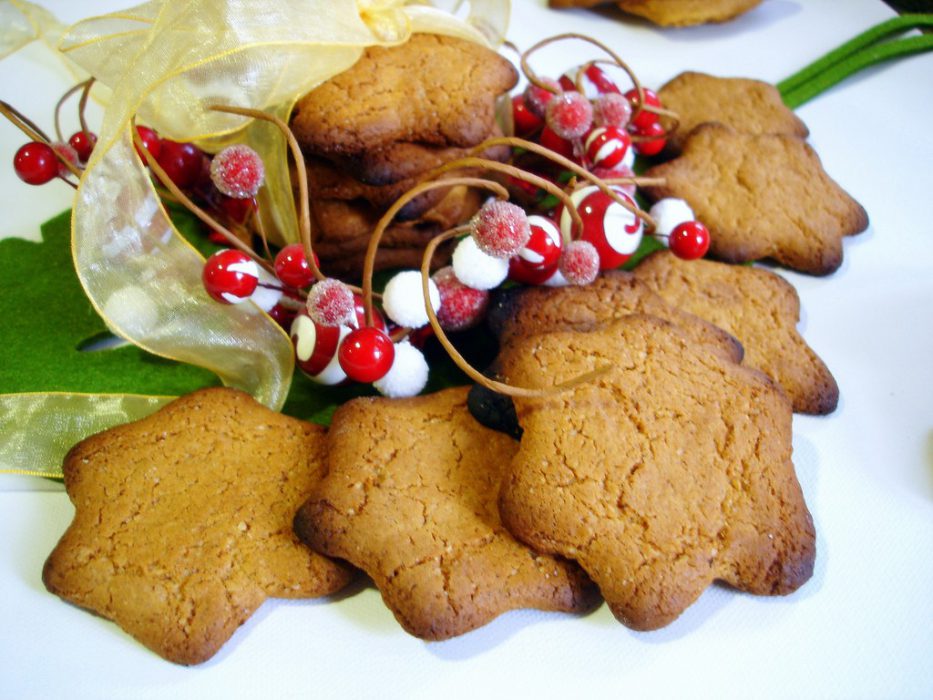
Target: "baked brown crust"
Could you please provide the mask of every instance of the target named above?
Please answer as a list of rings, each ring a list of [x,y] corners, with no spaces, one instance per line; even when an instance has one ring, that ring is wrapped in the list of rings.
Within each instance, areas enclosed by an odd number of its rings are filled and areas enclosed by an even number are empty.
[[[800,301],[795,289],[785,280],[769,270],[746,266],[729,265],[708,260],[683,261],[667,251],[660,251],[644,259],[635,272],[635,276],[671,304],[707,320],[737,337],[745,349],[745,363],[764,372],[778,383],[791,400],[795,412],[821,415],[833,412],[838,404],[839,390],[836,381],[823,361],[796,330],[800,315]]]
[[[679,125],[667,140],[665,152],[674,155],[679,154],[687,137],[700,124],[710,122],[721,123],[743,133],[756,134],[784,134],[805,139],[810,133],[803,121],[783,103],[780,94],[774,86],[762,81],[743,78],[723,78],[697,72],[688,71],[680,74],[660,88],[658,95],[665,108],[677,113]],[[662,116],[662,122],[668,130],[673,124]]]
[[[677,325],[696,342],[706,345],[726,358],[738,363],[742,360],[743,348],[737,339],[721,328],[666,301],[629,272],[617,270],[604,272],[590,285],[558,287],[523,287],[506,290],[497,294],[488,313],[490,325],[503,346],[520,337],[561,330],[589,330],[632,314],[645,314],[664,319]]]
[[[484,46],[458,38],[428,34],[414,34],[406,43],[393,47],[369,47],[352,67],[327,81],[297,102],[290,124],[302,148],[311,154],[352,156],[382,149],[399,141],[440,146],[470,147],[478,144],[494,130],[495,98],[511,89],[518,80],[517,71],[507,60]]]
[[[218,388],[198,391],[176,400],[147,418],[102,432],[77,444],[64,459],[65,487],[75,507],[75,517],[44,565],[43,580],[50,592],[113,621],[146,646],[168,660],[181,664],[198,664],[210,658],[267,597],[308,598],[334,593],[351,579],[351,570],[305,548],[291,530],[292,515],[322,476],[324,465],[324,428],[272,412],[241,392]]]
[[[696,128],[685,143],[683,153],[677,158],[649,169],[645,176],[664,178],[667,184],[644,187],[644,191],[654,200],[669,197],[681,198],[687,201],[697,216],[711,230],[711,256],[733,263],[772,259],[785,266],[813,275],[828,275],[839,267],[843,258],[842,237],[864,231],[869,222],[865,210],[825,173],[817,153],[805,142],[793,136],[764,134],[741,134],[724,125],[707,123]]]
[[[657,629],[671,622],[717,578],[745,591],[766,595],[791,593],[812,576],[815,548],[814,528],[791,463],[791,406],[782,392],[763,374],[696,347],[678,328],[659,319],[634,314],[592,333],[562,332],[517,339],[499,356],[503,375],[514,385],[545,388],[606,366],[610,369],[597,380],[546,398],[514,398],[524,434],[500,494],[500,512],[509,531],[536,549],[575,559],[596,582],[614,615],[625,624],[639,630]]]
[[[715,23],[728,21],[750,10],[760,4],[761,0],[616,0],[617,6],[625,12],[639,16],[661,26],[689,26],[707,23]]]
[[[509,609],[534,607],[548,610],[584,611],[599,601],[592,584],[573,563],[536,553],[516,541],[501,524],[496,502],[503,471],[518,445],[508,437],[478,425],[466,409],[467,388],[459,387],[420,397],[398,400],[363,398],[346,403],[335,413],[329,437],[328,474],[295,518],[296,531],[312,548],[349,561],[369,574],[402,626],[412,634],[431,641],[449,638],[479,627]]]

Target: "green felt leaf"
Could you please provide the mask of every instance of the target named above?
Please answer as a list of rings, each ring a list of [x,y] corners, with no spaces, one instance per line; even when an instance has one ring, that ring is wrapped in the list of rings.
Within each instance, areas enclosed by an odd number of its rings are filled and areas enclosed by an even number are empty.
[[[157,357],[131,346],[88,352],[81,351],[88,341],[103,338],[108,330],[88,301],[74,271],[70,245],[70,211],[43,224],[41,243],[12,238],[0,240],[0,278],[7,281],[0,299],[0,312],[4,321],[3,342],[0,346],[0,393],[63,391],[97,393],[131,393],[177,395],[220,382],[216,376],[206,370]]]

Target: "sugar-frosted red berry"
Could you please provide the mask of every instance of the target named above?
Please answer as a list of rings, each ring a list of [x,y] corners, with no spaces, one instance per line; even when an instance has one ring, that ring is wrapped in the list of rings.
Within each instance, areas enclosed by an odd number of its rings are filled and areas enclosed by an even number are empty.
[[[92,132],[78,131],[71,135],[68,142],[75,150],[81,163],[86,163],[90,157],[92,151],[97,141],[97,136]]]
[[[557,81],[550,78],[539,78],[539,82],[547,86],[549,89],[530,83],[526,88],[523,94],[525,106],[530,113],[538,118],[543,119],[545,115],[547,105],[555,96],[561,92],[560,84]]]
[[[448,266],[437,271],[432,278],[437,287],[440,297],[440,307],[437,312],[438,321],[443,329],[449,331],[460,331],[473,327],[479,323],[485,314],[490,298],[489,292],[468,287],[459,281],[454,272],[452,267]]]
[[[571,160],[577,160],[573,143],[559,136],[546,125],[542,130],[539,139],[539,144],[550,150]]]
[[[664,128],[660,122],[655,122],[645,127],[640,127],[634,130],[634,134],[645,137],[658,137],[645,140],[633,140],[633,147],[638,154],[646,156],[652,156],[661,152],[664,148],[666,144],[666,140],[663,136],[665,132]]]
[[[353,292],[345,283],[333,278],[328,278],[313,285],[309,291],[306,304],[309,315],[315,323],[325,326],[334,326],[350,324],[354,320],[355,304]]]
[[[17,151],[13,160],[14,169],[18,177],[23,181],[32,185],[40,185],[45,184],[59,175],[59,162],[51,146],[40,142],[33,141],[22,146]]]
[[[507,258],[519,251],[527,241],[531,233],[526,212],[520,207],[507,201],[494,199],[484,204],[472,221],[472,235],[479,249],[488,255],[499,258]]]
[[[603,269],[613,269],[625,263],[637,249],[643,236],[643,225],[641,219],[611,196],[596,186],[588,186],[576,190],[571,196],[583,223],[583,230],[579,237],[593,245],[598,254],[599,266]],[[569,235],[573,233],[573,222],[568,210],[564,209],[561,213],[560,220],[561,229]],[[621,198],[634,208],[634,201],[620,188],[612,185],[612,190]]]
[[[217,153],[211,161],[210,174],[212,181],[219,191],[228,196],[239,199],[251,198],[255,196],[264,181],[264,167],[261,159],[255,150],[245,144],[237,144],[226,148]]]
[[[634,154],[630,153],[631,139],[625,130],[612,126],[592,128],[585,136],[584,145],[586,160],[592,168],[612,168],[632,162]]]
[[[181,189],[188,189],[197,183],[201,175],[204,155],[202,151],[193,144],[178,142],[163,138],[160,142],[159,153],[156,159],[161,167],[172,182]]]
[[[645,106],[656,107],[661,107],[661,102],[655,92],[646,88],[642,88],[644,100],[640,110],[639,105],[639,98],[638,91],[634,88],[625,93],[625,97],[628,99],[632,106],[634,115],[631,121],[632,126],[636,128],[643,128],[658,121],[659,117],[656,113],[644,109]]]
[[[710,243],[710,235],[708,229],[701,223],[697,221],[689,221],[677,225],[671,233],[668,241],[671,252],[678,257],[687,260],[694,260],[703,257],[709,249]]]
[[[257,263],[243,252],[232,249],[226,249],[217,252],[207,260],[202,272],[202,282],[208,294],[218,302],[228,304],[238,304],[248,299],[257,288],[259,281],[259,271]]]
[[[594,114],[593,119],[595,126],[614,126],[622,129],[631,121],[632,107],[628,99],[618,93],[607,93],[596,99],[593,105]]]
[[[376,327],[364,327],[351,331],[341,342],[338,352],[338,359],[341,367],[349,378],[359,382],[368,383],[373,382],[385,376],[391,367],[395,356],[394,344],[386,333]]]
[[[585,96],[577,92],[565,92],[548,101],[546,111],[546,123],[559,137],[569,140],[579,138],[589,130],[592,124],[593,112],[592,105]]]
[[[542,118],[536,115],[529,110],[526,104],[524,95],[520,94],[512,97],[512,111],[514,130],[516,136],[523,137],[532,134],[540,129],[544,123]]]
[[[161,150],[161,140],[155,131],[148,127],[144,126],[136,126],[137,132],[143,145],[152,157],[158,160]],[[146,158],[137,148],[137,152],[144,163],[146,163]]]
[[[276,275],[280,281],[287,285],[300,289],[310,285],[315,278],[305,254],[302,244],[295,243],[287,245],[281,249],[275,257],[274,266]]]
[[[576,240],[567,245],[562,253],[558,268],[560,272],[569,284],[581,286],[589,284],[595,280],[600,270],[600,260],[599,255],[595,247],[587,241],[581,240]]]

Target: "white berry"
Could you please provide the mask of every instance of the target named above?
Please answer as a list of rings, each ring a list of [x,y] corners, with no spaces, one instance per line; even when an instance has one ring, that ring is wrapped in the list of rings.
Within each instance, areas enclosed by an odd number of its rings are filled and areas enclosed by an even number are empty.
[[[409,270],[396,274],[388,283],[383,291],[382,304],[386,315],[394,322],[400,326],[410,328],[418,328],[425,325],[429,321],[424,302],[421,272]],[[440,295],[435,283],[429,279],[429,296],[432,307],[436,312],[440,307]]]
[[[490,256],[479,249],[473,237],[469,236],[460,241],[453,254],[452,261],[454,272],[461,283],[474,289],[483,290],[489,290],[495,288],[505,280],[508,274],[508,259]]]
[[[678,225],[685,222],[694,220],[695,216],[689,205],[683,199],[673,198],[663,198],[654,204],[650,209],[649,213],[658,225],[654,233],[662,237],[660,242],[667,243],[667,238]]]
[[[378,380],[373,382],[373,386],[383,395],[392,398],[401,398],[413,396],[421,392],[427,383],[429,368],[423,354],[406,340],[396,344],[394,361],[388,373]]]

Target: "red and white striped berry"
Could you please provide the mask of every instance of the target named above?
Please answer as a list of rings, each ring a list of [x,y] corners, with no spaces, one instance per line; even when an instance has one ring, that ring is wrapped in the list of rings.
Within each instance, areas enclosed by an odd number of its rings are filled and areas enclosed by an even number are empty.
[[[620,89],[604,70],[596,64],[592,63],[568,71],[561,76],[559,82],[564,91],[579,91],[582,86],[582,92],[588,99],[596,99],[601,95],[613,93],[620,94]]]
[[[593,110],[590,102],[583,94],[576,92],[565,92],[560,95],[556,96],[548,102],[545,117],[547,125],[555,134],[564,139],[571,140],[582,137],[592,126]]]
[[[523,248],[510,259],[509,278],[525,284],[543,284],[553,273],[557,266],[562,249],[562,239],[560,231],[554,221],[539,215],[528,216],[531,232],[531,236]]]
[[[231,249],[225,249],[213,254],[206,262],[202,272],[202,282],[208,294],[218,302],[226,304],[237,304],[247,300],[256,289],[259,282],[259,268],[256,262],[243,252]]]
[[[263,182],[264,176],[264,166],[257,152],[250,147],[242,144],[237,144],[223,149],[213,157],[210,168],[211,180],[220,192],[230,197],[241,199],[254,198]]]
[[[620,166],[626,166],[631,167],[634,162],[634,153],[631,148],[631,139],[625,130],[612,126],[596,127],[589,131],[584,140],[585,156],[591,168],[598,168],[611,169]]]
[[[643,234],[643,223],[639,217],[594,184],[580,189],[571,194],[571,199],[576,206],[583,223],[583,231],[580,238],[591,243],[598,252],[601,269],[613,269],[626,262],[638,248]],[[568,234],[572,233],[573,221],[568,210],[561,211],[560,222],[561,230]],[[620,187],[612,186],[611,190],[635,208],[634,200]]]

